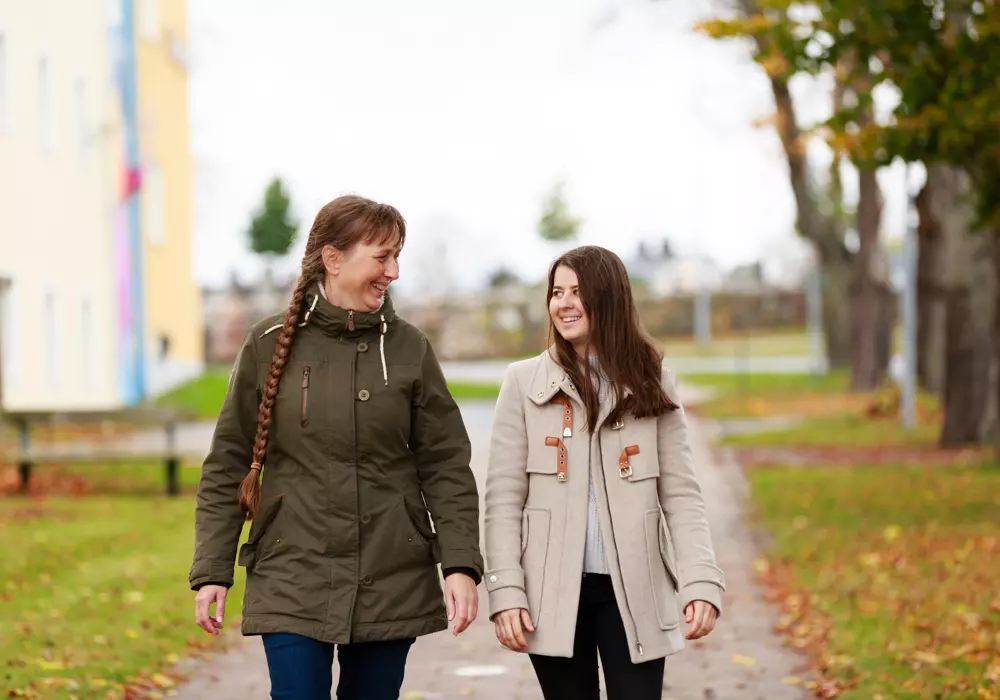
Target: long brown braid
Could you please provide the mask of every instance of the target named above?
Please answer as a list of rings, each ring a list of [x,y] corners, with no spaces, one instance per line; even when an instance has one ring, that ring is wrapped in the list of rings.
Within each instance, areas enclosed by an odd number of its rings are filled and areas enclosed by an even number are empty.
[[[402,216],[394,207],[354,195],[346,195],[329,202],[318,213],[311,228],[302,262],[301,273],[297,281],[276,342],[258,410],[256,433],[253,449],[253,460],[248,473],[241,483],[239,494],[240,507],[248,520],[252,520],[259,510],[261,499],[261,472],[267,453],[269,434],[273,419],[272,413],[284,369],[291,354],[293,341],[300,322],[307,295],[310,290],[318,293],[317,285],[322,284],[325,274],[322,252],[327,244],[345,253],[362,241],[379,244],[398,238],[400,247],[405,240],[406,224]]]

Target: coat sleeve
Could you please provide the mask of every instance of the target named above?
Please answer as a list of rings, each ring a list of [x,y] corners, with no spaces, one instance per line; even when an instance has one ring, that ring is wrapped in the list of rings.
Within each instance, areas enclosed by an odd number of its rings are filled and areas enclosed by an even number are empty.
[[[673,371],[663,368],[663,386],[669,397],[680,406],[677,410],[667,412],[658,418],[658,446],[660,465],[659,500],[666,517],[676,552],[682,609],[695,599],[709,602],[721,613],[722,609],[721,594],[725,589],[724,574],[717,565],[700,484],[695,474],[686,415],[680,403]]]
[[[239,506],[239,487],[251,463],[258,408],[257,373],[257,355],[252,331],[245,337],[230,378],[226,396],[215,429],[209,453],[203,465],[196,498],[194,559],[189,574],[189,582],[193,590],[209,583],[231,586],[233,582],[236,552],[244,521],[244,517]]]
[[[488,567],[486,581],[489,598],[490,618],[505,610],[528,607],[521,557],[522,515],[528,491],[527,456],[527,435],[522,394],[515,371],[512,366],[507,371],[501,387],[495,411],[490,448],[486,488],[485,538]]]
[[[425,340],[425,350],[422,361],[420,378],[416,384],[412,401],[412,413],[410,447],[416,457],[418,476],[427,507],[432,517],[440,546],[442,569],[471,569],[477,575],[472,578],[480,579],[483,571],[483,561],[479,545],[479,497],[475,478],[471,469],[471,444],[458,406],[451,395],[439,364],[429,342]]]

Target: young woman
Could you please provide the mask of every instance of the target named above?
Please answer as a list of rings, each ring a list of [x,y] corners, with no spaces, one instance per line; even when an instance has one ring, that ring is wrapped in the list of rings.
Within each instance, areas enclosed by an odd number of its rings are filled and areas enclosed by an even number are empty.
[[[398,698],[408,651],[415,637],[445,629],[451,619],[457,635],[476,618],[482,561],[479,549],[477,488],[469,465],[471,448],[464,424],[425,335],[395,315],[387,289],[398,276],[398,257],[405,239],[405,222],[396,208],[347,195],[324,205],[311,228],[301,270],[287,311],[257,323],[243,340],[197,493],[195,553],[189,581],[196,593],[196,623],[214,636],[221,630],[227,589],[233,582],[234,561],[244,519],[253,521],[238,561],[248,572],[241,632],[263,637],[274,699],[330,699],[334,645],[341,665],[338,700]],[[443,565],[445,596],[441,590],[436,563]]]
[[[499,642],[511,650],[528,652],[546,700],[598,700],[598,649],[609,700],[661,698],[665,657],[684,648],[683,638],[696,639],[711,633],[720,610],[724,579],[715,558],[698,481],[693,470],[684,412],[678,403],[674,378],[641,328],[625,267],[617,256],[603,248],[588,246],[569,251],[554,262],[548,277],[548,305],[554,342],[543,355],[511,365],[503,382],[495,414],[486,488],[486,579],[491,615]],[[678,599],[685,612],[686,636],[680,629]]]

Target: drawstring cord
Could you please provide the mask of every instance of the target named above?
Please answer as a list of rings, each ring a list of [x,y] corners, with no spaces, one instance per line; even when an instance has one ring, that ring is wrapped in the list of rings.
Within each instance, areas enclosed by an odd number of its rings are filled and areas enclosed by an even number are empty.
[[[385,385],[388,386],[387,367],[385,358],[384,345],[385,337],[387,330],[387,325],[384,314],[380,316],[381,321],[380,336],[380,354]]]

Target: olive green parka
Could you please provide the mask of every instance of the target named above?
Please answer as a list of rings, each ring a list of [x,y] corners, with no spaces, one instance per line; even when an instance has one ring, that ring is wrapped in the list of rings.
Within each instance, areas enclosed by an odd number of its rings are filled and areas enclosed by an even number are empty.
[[[325,301],[318,287],[305,298],[308,310],[295,334],[274,406],[262,482],[261,507],[239,552],[239,563],[248,571],[241,632],[246,635],[274,632],[294,633],[337,644],[413,637],[446,629],[447,621],[438,571],[464,570],[478,581],[484,568],[479,546],[479,498],[470,465],[470,444],[464,423],[427,338],[416,328],[396,316],[389,296],[377,313],[348,312]],[[244,521],[238,502],[239,485],[251,465],[259,403],[283,317],[276,315],[255,324],[242,343],[197,492],[195,555],[188,579],[193,590],[208,583],[232,586],[237,546]]]

